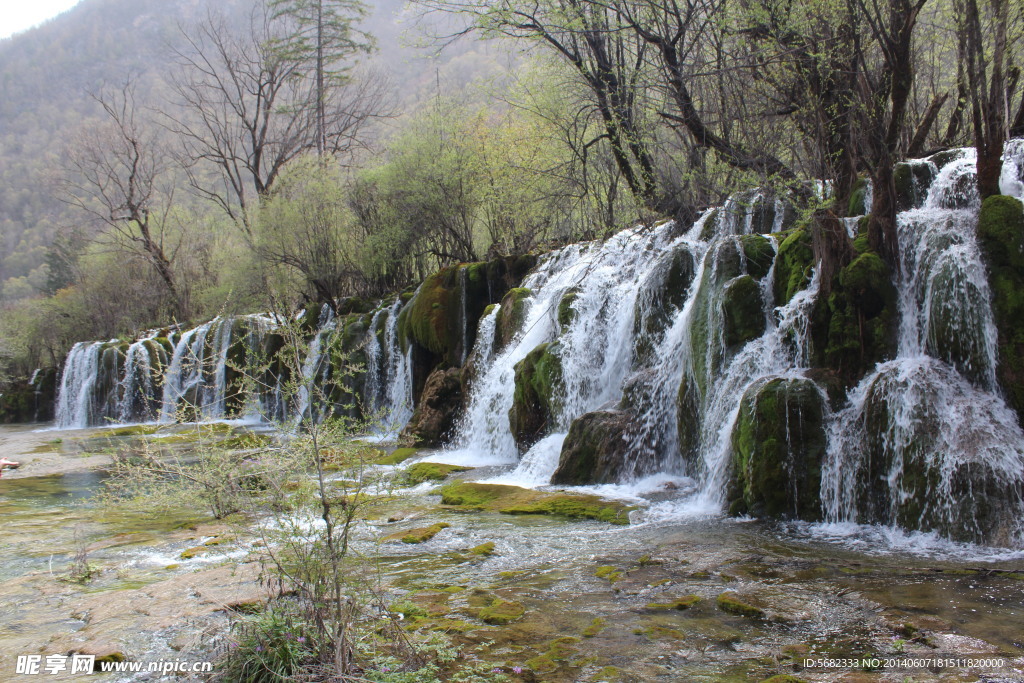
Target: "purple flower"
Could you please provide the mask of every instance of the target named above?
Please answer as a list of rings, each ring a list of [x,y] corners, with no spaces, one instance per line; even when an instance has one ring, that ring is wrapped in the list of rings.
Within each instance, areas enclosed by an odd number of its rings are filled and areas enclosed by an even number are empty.
[[[261,652],[263,651],[263,647],[261,645],[257,645],[255,649],[256,652]]]
[[[501,669],[497,667],[493,668],[492,669],[492,673],[501,673]]]
[[[301,636],[297,638],[297,641],[300,643],[305,643],[306,641],[305,637],[301,637]]]
[[[523,669],[519,666],[515,666],[512,670],[514,673],[518,674],[522,673]]]

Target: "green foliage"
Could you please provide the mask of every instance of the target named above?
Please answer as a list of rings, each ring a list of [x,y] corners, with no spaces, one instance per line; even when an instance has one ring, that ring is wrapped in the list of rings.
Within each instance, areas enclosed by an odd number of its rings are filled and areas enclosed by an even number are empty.
[[[222,678],[243,683],[274,683],[300,673],[305,666],[315,661],[313,646],[316,631],[303,622],[300,615],[289,609],[287,603],[279,603],[254,616],[242,618],[233,625],[232,634],[227,651],[218,663],[218,673]]]

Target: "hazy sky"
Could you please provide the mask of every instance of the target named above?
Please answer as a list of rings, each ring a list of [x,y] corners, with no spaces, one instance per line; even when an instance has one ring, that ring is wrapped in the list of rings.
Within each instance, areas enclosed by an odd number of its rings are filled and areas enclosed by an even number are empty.
[[[44,21],[77,4],[80,0],[0,0],[0,39],[5,38],[14,33],[28,29]]]

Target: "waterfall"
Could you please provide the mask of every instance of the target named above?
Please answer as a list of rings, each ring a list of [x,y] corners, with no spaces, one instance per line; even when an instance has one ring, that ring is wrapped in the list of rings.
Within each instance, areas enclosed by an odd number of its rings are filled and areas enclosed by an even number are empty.
[[[93,424],[94,404],[93,394],[98,374],[100,352],[105,342],[79,342],[74,345],[66,358],[58,392],[55,420],[58,428],[80,428]]]
[[[979,203],[974,180],[976,154],[966,149],[937,170],[922,206],[900,213],[897,223],[902,272],[897,290],[900,319],[896,359],[878,365],[850,391],[847,404],[829,423],[828,448],[822,475],[822,502],[828,522],[874,523],[939,531],[960,541],[1018,544],[1024,536],[1019,520],[1024,509],[1024,435],[1015,416],[998,393],[996,382],[996,334],[984,264],[974,235]],[[1003,188],[1012,190],[1021,148],[1011,143],[1003,171]]]
[[[318,421],[321,409],[317,404],[318,392],[324,387],[323,378],[329,368],[329,342],[336,329],[336,321],[333,310],[330,306],[324,305],[321,310],[318,327],[309,345],[300,373],[301,378],[297,390],[294,419],[297,424],[307,419]]]
[[[523,455],[518,469],[505,478],[510,481],[546,483],[557,464],[560,445],[573,418],[618,400],[633,360],[633,334],[638,297],[650,273],[672,256],[672,250],[686,241],[672,221],[652,229],[641,227],[624,231],[601,243],[574,244],[549,254],[521,285],[530,291],[521,329],[492,359],[493,323],[485,316],[475,345],[474,356],[490,360],[478,367],[468,408],[446,460],[485,463],[516,463],[520,454],[510,431],[509,411],[512,407],[515,366],[540,345],[558,338],[560,346],[554,350],[561,362],[563,386],[557,390],[560,409],[555,417],[554,434],[541,440]],[[572,290],[572,318],[560,336],[557,313],[562,297]]]

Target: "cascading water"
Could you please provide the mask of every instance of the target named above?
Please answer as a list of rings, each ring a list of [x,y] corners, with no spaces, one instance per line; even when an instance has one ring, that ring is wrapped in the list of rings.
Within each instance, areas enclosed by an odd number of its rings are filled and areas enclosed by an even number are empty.
[[[410,357],[411,349],[403,351],[398,336],[398,320],[403,304],[399,298],[388,306],[377,310],[371,319],[366,343],[367,363],[367,374],[364,392],[364,399],[367,415],[373,423],[375,435],[380,438],[391,438],[397,435],[413,415],[412,369]]]
[[[100,352],[104,342],[79,342],[74,345],[66,358],[59,388],[55,416],[56,425],[60,428],[76,428],[85,427],[92,423],[94,399],[93,394],[98,374]]]
[[[333,309],[325,304],[321,310],[317,332],[313,336],[301,369],[301,379],[297,389],[295,423],[308,419],[316,420],[319,413],[316,391],[324,385],[323,379],[328,370],[328,356],[331,337],[337,328]]]
[[[974,180],[975,152],[967,149],[936,171],[922,207],[902,212],[897,219],[902,271],[898,299],[900,318],[897,357],[876,367],[849,394],[847,406],[835,414],[829,426],[829,443],[822,476],[822,498],[828,522],[878,523],[940,532],[958,540],[1015,545],[1024,538],[1019,520],[1024,509],[1024,436],[1013,413],[996,392],[996,336],[985,269],[975,237],[978,203]],[[1018,172],[1014,161],[1004,166],[1004,189],[1015,189],[1006,179]],[[1007,147],[1008,162],[1015,148]]]

